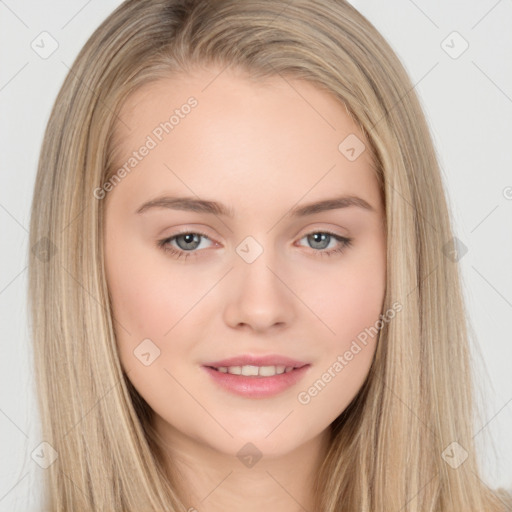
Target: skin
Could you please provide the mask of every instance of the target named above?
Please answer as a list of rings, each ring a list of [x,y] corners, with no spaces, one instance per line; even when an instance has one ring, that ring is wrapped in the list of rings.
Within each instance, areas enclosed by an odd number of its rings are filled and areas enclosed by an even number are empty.
[[[278,76],[257,84],[239,72],[211,68],[145,85],[131,96],[123,107],[115,134],[117,143],[116,162],[120,167],[144,142],[150,133],[193,95],[199,104],[106,195],[105,256],[108,287],[112,302],[120,361],[134,386],[154,411],[153,425],[165,440],[165,453],[182,476],[182,490],[186,506],[200,511],[253,510],[314,510],[313,480],[327,449],[330,425],[359,391],[368,373],[377,343],[372,339],[308,404],[300,403],[297,394],[308,390],[350,347],[358,334],[376,323],[382,311],[386,273],[386,246],[383,204],[367,150],[351,162],[337,148],[350,133],[364,138],[341,104],[331,95],[307,82]],[[301,382],[273,397],[254,399],[234,395],[218,387],[201,364],[245,353],[285,355],[311,364]],[[138,206],[165,193],[218,201],[235,210],[234,220],[206,213],[154,208],[137,215]],[[352,206],[294,219],[287,215],[291,208],[341,195],[360,196],[373,207],[373,211]],[[187,259],[173,257],[155,244],[161,239],[198,230],[206,234]],[[252,236],[264,250],[251,264],[240,257],[235,248],[248,236]],[[354,239],[350,247],[326,257],[319,254],[342,245],[332,237],[323,243],[308,235],[327,231]],[[147,337],[161,352],[147,367],[133,353]],[[250,441],[263,456],[251,468],[241,462],[236,453]],[[181,238],[168,243],[185,252],[191,243]]]

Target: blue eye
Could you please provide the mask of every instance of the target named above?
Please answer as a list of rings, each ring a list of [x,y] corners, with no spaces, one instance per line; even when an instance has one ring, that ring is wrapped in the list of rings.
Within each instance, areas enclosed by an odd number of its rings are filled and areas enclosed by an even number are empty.
[[[197,249],[200,244],[201,239],[211,240],[206,234],[199,232],[182,232],[157,242],[158,247],[175,258],[182,258],[186,259],[190,256],[197,256]],[[335,254],[341,254],[347,248],[351,246],[352,242],[352,238],[343,237],[330,232],[322,231],[316,231],[308,234],[300,239],[307,238],[310,243],[316,244],[320,244],[320,250],[313,249],[315,255],[322,256],[331,256]],[[323,244],[327,241],[335,240],[337,244],[334,249],[324,250]],[[178,247],[171,245],[172,242],[177,243]]]
[[[315,244],[319,243],[322,247],[320,247],[321,251],[314,251],[320,256],[331,256],[335,254],[341,254],[347,248],[351,246],[353,239],[337,235],[334,233],[323,231],[317,231],[308,234],[301,238],[307,238],[309,242]],[[324,244],[325,240],[329,242],[334,239],[337,243],[337,246],[335,248],[327,250],[322,250],[326,248],[321,245]]]
[[[191,256],[196,256],[195,250],[199,244],[197,244],[198,239],[203,238],[209,240],[209,237],[203,233],[197,232],[182,232],[184,233],[179,233],[168,238],[158,241],[158,245],[164,252],[168,253],[177,258],[183,257],[185,259]],[[184,242],[185,248],[191,250],[186,250],[178,246],[177,248],[169,244],[177,240],[183,240]],[[188,245],[192,245],[194,247],[185,247]],[[192,249],[195,252],[191,252]]]

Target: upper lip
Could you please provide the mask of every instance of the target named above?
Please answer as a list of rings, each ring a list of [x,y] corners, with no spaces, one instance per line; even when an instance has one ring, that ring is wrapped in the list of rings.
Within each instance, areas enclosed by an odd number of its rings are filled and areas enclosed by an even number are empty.
[[[281,366],[299,368],[308,364],[304,362],[284,356],[272,354],[263,356],[258,356],[250,354],[245,354],[224,359],[204,364],[206,366],[217,368],[221,367],[240,366],[250,365],[257,366]]]

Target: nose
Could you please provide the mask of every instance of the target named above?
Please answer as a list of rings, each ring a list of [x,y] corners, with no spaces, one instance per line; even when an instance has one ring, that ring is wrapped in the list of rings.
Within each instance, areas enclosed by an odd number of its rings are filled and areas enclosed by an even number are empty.
[[[250,264],[242,259],[236,260],[235,266],[226,285],[229,289],[224,311],[224,320],[231,328],[251,330],[258,332],[279,328],[284,329],[293,322],[299,302],[293,292],[293,283],[286,282],[290,279],[286,273],[280,270],[270,250],[264,252],[254,261]]]

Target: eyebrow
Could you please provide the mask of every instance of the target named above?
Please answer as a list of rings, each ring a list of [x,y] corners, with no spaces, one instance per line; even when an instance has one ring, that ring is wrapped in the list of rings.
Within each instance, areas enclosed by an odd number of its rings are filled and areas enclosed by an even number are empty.
[[[135,213],[140,214],[154,208],[162,208],[195,212],[204,213],[233,218],[234,214],[233,210],[222,204],[214,201],[188,197],[162,196],[146,202],[139,207]],[[292,208],[288,215],[294,217],[302,217],[330,210],[352,207],[357,207],[371,211],[376,211],[369,203],[360,197],[352,196],[342,196],[327,199]]]

